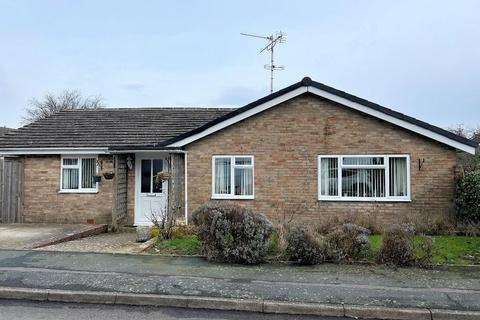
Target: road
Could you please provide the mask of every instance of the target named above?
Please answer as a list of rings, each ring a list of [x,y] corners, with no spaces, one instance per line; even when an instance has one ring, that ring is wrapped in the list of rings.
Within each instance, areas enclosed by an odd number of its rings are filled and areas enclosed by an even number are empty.
[[[72,319],[79,320],[105,320],[109,319],[122,320],[150,320],[154,319],[161,320],[179,319],[200,320],[204,319],[207,320],[250,320],[254,319],[271,320],[311,320],[315,319],[320,320],[339,320],[347,318],[324,318],[305,316],[276,315],[241,312],[172,308],[139,307],[127,306],[117,306],[86,304],[75,304],[44,302],[18,301],[12,300],[0,300],[0,320],[68,320]]]
[[[252,266],[212,263],[198,257],[177,257],[91,253],[0,250],[0,287],[10,287],[81,291],[97,291],[136,294],[171,295],[236,299],[245,299],[337,305],[343,304],[347,307],[354,305],[364,305],[372,307],[406,308],[440,309],[480,311],[480,269],[450,268],[443,270],[431,269],[399,268],[395,269],[380,266],[360,265],[323,264],[315,266],[294,266],[287,264],[264,264]]]

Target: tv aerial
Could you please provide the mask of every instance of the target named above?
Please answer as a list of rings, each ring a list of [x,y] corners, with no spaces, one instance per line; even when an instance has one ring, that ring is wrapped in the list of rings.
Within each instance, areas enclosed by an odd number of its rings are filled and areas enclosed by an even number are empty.
[[[279,66],[275,65],[274,60],[274,49],[277,44],[286,42],[286,34],[280,31],[273,35],[265,36],[253,35],[255,34],[240,33],[241,35],[258,38],[263,39],[268,41],[267,45],[259,51],[261,53],[265,51],[270,51],[270,64],[264,65],[264,69],[270,70],[270,92],[273,93],[273,89],[274,71],[280,71],[286,68],[283,66]]]

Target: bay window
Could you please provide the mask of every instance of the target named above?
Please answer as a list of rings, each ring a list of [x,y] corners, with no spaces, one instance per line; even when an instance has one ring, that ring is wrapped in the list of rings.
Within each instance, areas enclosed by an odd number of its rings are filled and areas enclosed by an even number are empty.
[[[409,155],[375,155],[347,156],[337,155],[333,156],[323,155],[318,158],[318,166],[319,170],[318,179],[319,200],[342,200],[365,201],[410,201],[410,178]]]
[[[73,156],[63,156],[61,160],[61,192],[97,192],[98,186],[93,177],[97,174],[97,158],[90,156],[83,157]]]
[[[240,156],[213,156],[212,161],[212,199],[254,199],[254,178],[253,173],[254,161],[253,156]]]

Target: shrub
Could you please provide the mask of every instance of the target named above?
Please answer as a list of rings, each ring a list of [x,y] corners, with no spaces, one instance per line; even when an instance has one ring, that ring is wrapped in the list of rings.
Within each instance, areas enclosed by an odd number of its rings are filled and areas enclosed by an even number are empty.
[[[341,222],[339,218],[335,216],[336,217],[327,217],[318,221],[314,224],[314,229],[318,234],[325,235],[332,231],[334,229],[339,225],[343,223],[343,221]]]
[[[273,230],[272,224],[264,215],[254,213],[253,211],[237,205],[212,203],[202,205],[193,212],[193,221],[197,228],[201,251],[206,255],[209,260],[239,263],[254,264],[263,261],[268,251],[268,240]]]
[[[377,261],[383,264],[399,266],[412,266],[415,262],[415,254],[414,235],[411,228],[405,225],[393,225],[384,232],[382,244],[377,255]]]
[[[197,230],[195,226],[191,225],[179,225],[172,228],[172,238],[185,237],[197,235]]]
[[[455,201],[456,209],[456,215],[459,222],[464,223],[471,223],[475,224],[480,222],[480,170],[475,170],[477,171],[468,172],[456,180],[456,197]]]
[[[420,267],[427,267],[432,264],[433,254],[434,254],[432,237],[419,236],[415,240],[414,235],[415,231],[412,224],[405,224],[401,225],[395,225],[391,227],[384,232],[382,245],[377,255],[377,262],[388,265],[401,266],[409,266],[416,265]]]
[[[416,261],[416,265],[420,267],[424,267],[424,268],[429,266],[432,264],[433,256],[433,241],[431,237],[428,237],[422,236],[418,242],[416,243],[414,242],[415,247]]]
[[[294,225],[287,229],[286,240],[287,244],[286,249],[286,254],[289,260],[304,265],[312,265],[320,263],[325,260],[325,245],[318,235],[306,226],[302,225]]]
[[[415,233],[419,234],[436,235],[450,235],[454,233],[455,227],[454,217],[448,213],[442,212],[438,214],[432,215],[429,211],[425,210],[421,210],[419,214],[408,214],[402,217],[399,223],[413,225],[415,228]]]
[[[328,255],[329,259],[339,262],[342,261],[356,261],[364,259],[370,255],[371,249],[370,243],[368,237],[370,231],[363,227],[351,223],[347,223],[337,227],[326,236],[326,240],[328,248]]]
[[[359,226],[363,227],[367,229],[373,233],[381,233],[381,226],[377,222],[377,216],[374,212],[372,213],[359,213],[351,214],[347,215],[341,219],[337,217],[328,217],[321,220],[315,223],[315,230],[319,233],[325,235],[329,233],[335,229],[338,225],[345,224],[355,224]]]

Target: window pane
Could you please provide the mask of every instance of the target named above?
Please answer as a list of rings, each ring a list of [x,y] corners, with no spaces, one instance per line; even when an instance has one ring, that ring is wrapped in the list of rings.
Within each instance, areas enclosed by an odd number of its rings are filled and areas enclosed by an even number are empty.
[[[151,176],[152,178],[151,169],[151,160],[142,160],[141,163],[141,193],[150,193],[151,191],[151,180],[152,182]]]
[[[62,189],[78,189],[79,187],[79,169],[62,169],[62,180],[63,178],[62,185]]]
[[[384,169],[342,169],[342,196],[349,197],[385,197],[385,173]]]
[[[94,178],[93,178],[96,172],[96,159],[94,158],[86,158],[82,159],[82,188],[94,188],[96,187],[96,183],[94,182]]]
[[[157,173],[158,173],[163,171],[163,160],[161,159],[157,159],[153,160],[153,176],[152,180],[153,186],[153,193],[162,193],[162,186],[163,182],[160,180],[161,181],[157,181],[156,177]]]
[[[231,194],[231,158],[215,158],[215,164],[214,168],[215,172],[215,194]]]
[[[338,196],[338,158],[321,158],[321,176],[320,180],[321,184],[321,195],[326,196]]]
[[[389,157],[389,169],[390,189],[389,187],[390,196],[407,196],[407,162],[405,157]]]
[[[252,164],[251,160],[253,160],[249,157],[235,157],[235,164],[238,165],[250,165]]]
[[[384,158],[382,157],[343,157],[343,164],[346,165],[383,165],[384,163]]]
[[[253,169],[251,168],[235,168],[235,195],[253,195]]]
[[[64,158],[63,161],[63,165],[78,165],[78,159],[76,158]]]

